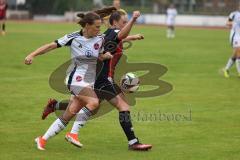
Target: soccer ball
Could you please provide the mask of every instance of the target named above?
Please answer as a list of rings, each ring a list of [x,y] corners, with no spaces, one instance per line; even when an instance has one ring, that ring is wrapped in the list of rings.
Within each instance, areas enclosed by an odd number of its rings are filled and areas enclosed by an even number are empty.
[[[120,81],[120,85],[122,90],[123,91],[127,93],[132,93],[137,91],[139,87],[140,81],[139,79],[135,74],[131,73],[125,73],[127,74],[123,75]]]

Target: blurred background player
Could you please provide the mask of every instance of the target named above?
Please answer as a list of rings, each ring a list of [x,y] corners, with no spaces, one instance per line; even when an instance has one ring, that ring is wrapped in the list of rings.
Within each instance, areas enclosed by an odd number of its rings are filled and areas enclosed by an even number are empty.
[[[239,78],[240,76],[240,24],[240,6],[239,4],[239,9],[236,11],[232,12],[229,16],[229,18],[227,22],[227,26],[231,27],[230,38],[230,42],[233,49],[233,53],[232,57],[230,57],[223,71],[225,77],[228,78],[230,77],[229,72],[230,69],[236,61],[236,66],[238,73]]]
[[[167,38],[174,38],[175,36],[175,21],[177,14],[178,14],[176,9],[174,5],[175,4],[171,4],[167,10],[166,14],[167,14],[166,20],[167,30]]]
[[[1,32],[2,35],[5,35],[6,32],[5,31],[6,25],[5,27],[6,12],[8,6],[6,2],[6,0],[0,0],[0,18]]]
[[[117,10],[118,11],[122,12],[123,14],[127,15],[127,12],[123,9],[121,7],[121,1],[119,0],[113,0],[113,8],[114,6]],[[110,16],[107,16],[103,18],[105,26],[110,27],[109,20]]]
[[[113,3],[113,5],[117,10],[122,12],[127,15],[127,12],[123,9],[121,7],[121,1],[119,0],[114,0]],[[110,17],[110,16],[109,15],[109,17]]]

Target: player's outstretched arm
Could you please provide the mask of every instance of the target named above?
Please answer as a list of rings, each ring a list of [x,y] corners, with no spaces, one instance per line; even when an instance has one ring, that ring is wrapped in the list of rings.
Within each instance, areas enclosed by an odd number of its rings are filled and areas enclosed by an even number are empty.
[[[144,39],[144,36],[141,34],[137,34],[135,35],[131,35],[127,36],[124,40],[123,38],[123,43],[125,41],[129,41],[140,40]]]
[[[125,39],[129,34],[133,25],[136,21],[139,16],[140,18],[140,12],[139,11],[135,11],[134,10],[133,15],[131,19],[126,25],[118,34],[118,38],[121,39]]]
[[[41,55],[50,51],[57,48],[57,46],[58,48],[57,43],[53,42],[52,43],[46,44],[37,49],[28,55],[25,59],[25,64],[28,65],[32,64],[34,57],[39,56],[37,55]]]

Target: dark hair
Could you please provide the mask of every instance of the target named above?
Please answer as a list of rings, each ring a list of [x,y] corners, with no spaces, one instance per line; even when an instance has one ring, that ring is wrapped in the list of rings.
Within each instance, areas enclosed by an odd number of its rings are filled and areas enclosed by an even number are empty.
[[[94,12],[89,12],[85,14],[83,13],[78,13],[77,15],[80,19],[81,20],[77,23],[80,24],[83,29],[86,25],[87,24],[91,25],[94,24],[95,19],[96,20],[101,20],[100,16],[96,13]]]
[[[117,10],[115,7],[112,6],[106,7],[92,11],[96,13],[102,18],[106,17],[110,15]]]
[[[121,16],[126,15],[124,12],[120,11],[117,11],[113,12],[110,16],[109,21],[110,25],[113,25],[113,21],[119,21],[121,18]]]

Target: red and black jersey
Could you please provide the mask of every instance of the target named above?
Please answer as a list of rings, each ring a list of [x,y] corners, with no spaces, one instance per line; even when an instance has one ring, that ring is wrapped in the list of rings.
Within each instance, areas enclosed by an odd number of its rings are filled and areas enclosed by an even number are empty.
[[[98,73],[97,81],[102,81],[108,79],[108,77],[114,78],[114,74],[115,68],[119,61],[123,53],[122,50],[123,47],[122,40],[118,38],[118,34],[120,30],[115,28],[108,28],[104,33],[105,35],[104,40],[105,38],[104,47],[104,52],[110,52],[113,56],[113,58],[112,59],[104,60],[103,62],[103,66],[100,72],[101,73]]]
[[[5,18],[6,16],[6,11],[8,7],[7,4],[0,4],[0,18]]]

